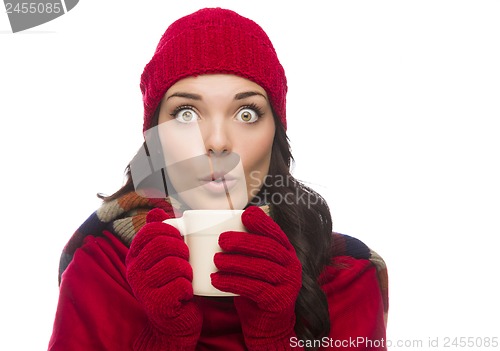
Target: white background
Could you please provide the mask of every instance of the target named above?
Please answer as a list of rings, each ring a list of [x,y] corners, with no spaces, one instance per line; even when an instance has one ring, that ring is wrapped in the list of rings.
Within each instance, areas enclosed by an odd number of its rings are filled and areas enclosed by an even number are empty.
[[[336,1],[326,8],[327,1],[278,2],[266,1],[140,1],[81,1],[73,10],[55,21],[12,35],[6,13],[0,13],[0,110],[1,176],[0,303],[0,350],[47,350],[58,296],[57,273],[60,252],[73,231],[99,206],[96,192],[111,193],[121,185],[124,169],[142,142],[142,105],[138,79],[165,29],[172,21],[207,5],[231,8],[261,24],[272,40],[289,78],[288,123],[296,163],[295,174],[323,194],[331,206],[335,230],[358,237],[384,257],[390,272],[390,308],[388,340],[421,340],[425,350],[429,338],[462,337],[500,337],[497,237],[500,233],[499,137],[500,99],[500,2],[492,1]]]

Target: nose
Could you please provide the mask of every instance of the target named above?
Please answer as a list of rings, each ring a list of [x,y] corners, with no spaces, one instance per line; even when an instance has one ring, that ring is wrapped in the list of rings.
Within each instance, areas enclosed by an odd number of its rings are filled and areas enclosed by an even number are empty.
[[[232,150],[232,146],[231,137],[228,128],[227,124],[222,120],[213,120],[208,122],[203,131],[202,130],[204,141],[205,147],[207,151],[207,154],[221,156],[230,153]]]

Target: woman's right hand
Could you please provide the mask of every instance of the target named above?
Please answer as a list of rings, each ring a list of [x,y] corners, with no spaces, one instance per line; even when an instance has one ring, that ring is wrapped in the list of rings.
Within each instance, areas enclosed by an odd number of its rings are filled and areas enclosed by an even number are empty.
[[[202,321],[202,315],[199,308],[193,300],[192,269],[188,261],[189,255],[188,248],[177,229],[162,222],[169,217],[162,209],[154,209],[148,213],[146,223],[138,232],[133,240],[126,258],[127,279],[137,300],[141,303],[152,325],[152,335],[146,343],[150,345],[146,348],[154,348],[161,345],[152,345],[167,343],[178,350],[194,350],[201,331]]]

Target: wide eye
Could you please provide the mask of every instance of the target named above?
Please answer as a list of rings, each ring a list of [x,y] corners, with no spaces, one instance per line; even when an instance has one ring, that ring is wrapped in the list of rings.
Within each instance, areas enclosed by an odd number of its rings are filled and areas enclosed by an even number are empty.
[[[191,123],[197,121],[199,116],[198,115],[195,111],[189,108],[184,108],[180,110],[176,112],[175,112],[174,116],[176,120],[182,123]]]
[[[240,121],[244,122],[245,123],[253,123],[257,121],[259,117],[259,116],[256,111],[250,108],[242,108],[237,114],[236,118]]]

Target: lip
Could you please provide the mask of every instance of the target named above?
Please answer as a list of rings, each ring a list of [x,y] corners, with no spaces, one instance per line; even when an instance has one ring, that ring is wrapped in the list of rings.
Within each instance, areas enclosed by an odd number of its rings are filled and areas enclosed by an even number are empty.
[[[227,181],[225,182],[231,181],[236,179],[231,175],[227,173],[221,172],[215,172],[200,178],[199,180],[204,182],[219,181]]]
[[[213,181],[211,177],[208,179],[203,179],[201,180],[202,184],[202,187],[212,193],[217,194],[225,194],[225,193],[230,191],[230,189],[234,188],[237,182],[237,180],[231,177],[217,178]]]

